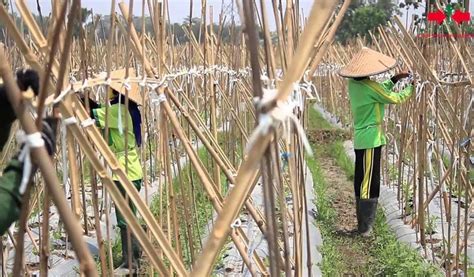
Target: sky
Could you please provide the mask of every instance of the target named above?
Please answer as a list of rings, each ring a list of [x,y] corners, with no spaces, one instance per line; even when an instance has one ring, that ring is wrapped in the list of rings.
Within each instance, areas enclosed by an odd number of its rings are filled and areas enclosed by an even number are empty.
[[[170,19],[172,23],[181,22],[189,15],[190,7],[190,0],[168,0],[169,5]],[[81,3],[82,7],[93,8],[94,13],[103,14],[110,14],[111,4],[111,0],[82,0]],[[216,22],[223,3],[226,8],[230,11],[232,0],[206,0],[208,8],[213,5],[214,18]],[[201,9],[201,0],[193,0],[193,17],[200,17]],[[39,0],[43,14],[49,13],[51,9],[51,0]],[[134,8],[133,9],[135,15],[142,15],[142,10],[143,0],[134,0],[133,3]],[[312,0],[300,0],[300,5],[304,12],[308,13],[314,1]],[[25,0],[33,12],[37,13],[36,4],[36,0]],[[270,12],[272,0],[266,0],[267,10]],[[129,0],[123,1],[128,4]],[[271,21],[270,25],[275,25]],[[117,11],[119,11],[118,4],[117,6]],[[239,15],[235,14],[237,19]],[[144,10],[148,10],[146,6]],[[115,1],[120,3],[120,0]]]
[[[190,7],[190,0],[168,0],[169,5],[170,19],[172,23],[178,22],[180,23],[189,15]],[[82,0],[81,2],[82,6],[93,9],[94,13],[103,14],[110,14],[111,4],[111,0]],[[217,21],[223,2],[226,10],[230,11],[232,0],[207,0],[207,7],[213,6],[215,23]],[[409,25],[413,14],[421,15],[424,9],[423,7],[416,10],[410,7],[410,10],[402,9],[402,22],[406,23],[407,17]],[[314,1],[315,0],[299,0],[300,7],[306,15],[308,14]],[[51,10],[51,0],[39,0],[43,14],[48,14]],[[201,0],[193,0],[193,17],[200,17],[201,7]],[[134,15],[142,15],[142,5],[144,0],[134,0]],[[36,2],[37,0],[25,0],[32,11],[32,12],[37,13]],[[272,0],[265,0],[266,2],[267,10],[269,15],[273,15],[271,8]],[[270,16],[269,24],[271,29],[276,28],[272,16]],[[471,15],[474,14],[474,0],[470,2],[470,9]],[[239,16],[235,14],[237,21]],[[116,0],[117,3],[122,1],[120,0]],[[130,0],[125,0],[127,4]],[[395,0],[398,4],[400,0]],[[116,11],[119,11],[118,6]]]

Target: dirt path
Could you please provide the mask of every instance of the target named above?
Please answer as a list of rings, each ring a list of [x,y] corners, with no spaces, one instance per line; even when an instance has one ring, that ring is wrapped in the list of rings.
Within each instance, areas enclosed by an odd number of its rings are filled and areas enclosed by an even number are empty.
[[[360,238],[354,231],[357,229],[357,222],[355,214],[355,202],[352,182],[348,180],[343,170],[338,166],[333,158],[326,156],[320,160],[320,165],[325,179],[328,185],[328,189],[327,193],[331,200],[332,205],[337,215],[335,222],[335,237],[338,241],[337,246],[337,250],[341,255],[344,271],[340,275],[351,276],[361,276],[365,274],[372,259],[367,246],[370,242],[369,240]]]
[[[339,133],[331,134],[333,130],[325,130],[322,137],[318,137],[310,136],[310,140],[320,146],[317,155],[319,165],[321,169],[323,177],[327,186],[327,196],[336,215],[331,235],[331,239],[335,242],[336,252],[339,253],[342,271],[339,276],[368,276],[370,265],[374,263],[376,259],[371,256],[369,249],[372,239],[366,239],[359,237],[355,231],[357,228],[353,182],[348,179],[344,171],[338,166],[334,157],[332,157],[330,144],[334,142],[342,136]]]

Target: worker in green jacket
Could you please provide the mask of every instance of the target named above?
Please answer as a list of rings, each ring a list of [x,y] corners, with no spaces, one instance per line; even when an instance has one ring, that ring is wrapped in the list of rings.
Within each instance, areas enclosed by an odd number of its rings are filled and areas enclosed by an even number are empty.
[[[111,73],[112,82],[109,87],[108,95],[109,101],[108,113],[106,119],[106,107],[100,105],[89,99],[91,117],[95,119],[97,127],[104,129],[108,125],[109,131],[108,144],[118,160],[125,170],[128,178],[139,192],[141,190],[143,174],[138,152],[136,148],[141,146],[141,116],[138,105],[142,104],[142,98],[139,93],[138,84],[126,84],[122,83],[125,78],[125,70],[118,70]],[[119,226],[122,246],[122,262],[116,269],[115,274],[119,275],[133,273],[137,270],[141,252],[139,244],[136,238],[131,234],[125,219],[120,211],[116,209],[117,226]],[[113,175],[112,178],[124,197],[127,195],[117,176]],[[125,105],[125,89],[129,85],[128,98],[129,96],[128,111]],[[128,205],[136,216],[137,211],[136,207],[131,200]],[[130,234],[131,244],[131,260],[129,260],[129,255],[128,234]],[[128,129],[125,135],[125,127],[127,123]],[[130,69],[131,74],[135,73]],[[124,139],[127,135],[127,141]]]
[[[25,188],[21,187],[23,172],[23,161],[19,159],[17,153],[7,164],[0,179],[0,236],[4,235],[13,222],[19,219],[20,213],[22,206],[22,198]],[[8,99],[6,89],[3,85],[0,85],[0,151],[2,151],[9,138],[12,124],[16,118],[14,111]],[[55,152],[55,144],[57,119],[49,117],[43,120],[41,135],[48,153],[51,155]],[[22,91],[26,91],[30,87],[36,95],[38,94],[39,80],[37,72],[32,70],[22,70],[17,72],[17,84]],[[34,167],[30,174],[34,174],[35,170]]]
[[[386,104],[399,104],[405,102],[413,93],[413,82],[398,93],[393,91],[393,87],[400,79],[409,77],[409,73],[405,72],[396,75],[381,83],[369,79],[370,76],[385,72],[395,67],[397,63],[395,59],[365,47],[355,55],[351,61],[339,71],[340,75],[349,79],[348,83],[349,97],[353,116],[354,130],[355,168],[354,186],[356,201],[356,210],[358,225],[358,232],[365,237],[370,236],[374,223],[380,189],[380,174],[381,148],[387,143],[383,128],[384,109]]]

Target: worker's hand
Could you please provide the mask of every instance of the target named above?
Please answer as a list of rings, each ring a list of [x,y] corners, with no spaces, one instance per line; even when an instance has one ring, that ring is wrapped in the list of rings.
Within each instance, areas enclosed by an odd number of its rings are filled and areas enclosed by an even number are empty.
[[[95,109],[100,108],[100,106],[97,102],[93,100],[89,97],[88,102],[89,102],[89,106],[91,109]],[[80,100],[85,107],[85,104],[86,100],[85,95],[81,95],[80,97],[79,95]]]
[[[33,92],[36,96],[39,94],[39,84],[40,86],[39,79],[40,81],[39,76],[37,72],[31,69],[28,69],[24,70],[20,70],[16,71],[17,83],[21,91],[25,91],[29,88],[31,88]]]
[[[100,108],[100,105],[96,102],[89,98],[89,116],[92,118],[94,118],[94,115],[93,110],[96,109]],[[81,102],[84,107],[86,107],[86,100],[84,95],[83,95],[79,97]]]
[[[51,156],[56,150],[56,132],[58,124],[58,119],[53,117],[48,117],[43,119],[41,134],[42,139],[43,138],[46,149]],[[39,76],[37,72],[31,69],[24,70],[20,70],[16,72],[16,81],[21,91],[26,91],[29,87],[37,97],[39,93]]]
[[[405,71],[401,72],[395,75],[397,77],[400,79],[409,77],[410,73],[408,71]]]
[[[53,117],[46,117],[43,121],[41,134],[43,139],[45,143],[45,146],[49,154],[49,155],[53,155],[55,153],[56,149],[56,134],[58,122],[58,119]]]
[[[44,142],[44,145],[49,155],[53,155],[55,153],[56,149],[56,132],[58,123],[58,119],[53,117],[47,117],[43,119],[42,123],[42,127],[41,136]],[[25,146],[23,145],[20,147],[22,148]]]
[[[403,71],[393,76],[391,79],[393,83],[397,83],[400,79],[406,78],[410,76],[410,73],[407,71]]]
[[[3,84],[0,87],[0,148],[0,152],[2,150],[4,145],[7,141],[10,134],[11,125],[16,118],[15,112],[8,99],[6,88]],[[39,76],[37,72],[33,70],[30,69],[26,70],[20,70],[16,72],[17,80],[17,84],[21,91],[25,91],[29,88],[31,88],[36,96],[39,92]]]

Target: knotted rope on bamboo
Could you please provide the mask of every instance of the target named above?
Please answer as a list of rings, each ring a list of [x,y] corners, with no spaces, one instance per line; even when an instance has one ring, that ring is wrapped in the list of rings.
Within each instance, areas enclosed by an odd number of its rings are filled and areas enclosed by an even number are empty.
[[[247,154],[253,146],[259,136],[268,134],[271,129],[282,126],[283,128],[284,139],[289,142],[290,141],[291,127],[293,125],[298,135],[301,139],[304,147],[307,153],[312,156],[313,153],[305,132],[298,118],[293,113],[294,109],[297,108],[302,109],[301,103],[299,99],[301,96],[301,90],[295,90],[294,93],[297,97],[289,97],[289,99],[285,101],[276,101],[276,90],[263,89],[263,96],[261,99],[255,98],[257,110],[263,110],[263,108],[269,106],[267,104],[276,102],[276,106],[269,111],[260,113],[259,118],[259,123],[258,125],[250,136],[246,148]]]
[[[66,144],[67,136],[67,126],[77,123],[77,119],[74,117],[69,117],[62,120],[61,129],[62,138],[61,138],[62,160],[62,171],[63,183],[65,187],[65,192],[67,197],[68,196],[68,192],[70,192],[68,180],[68,174],[65,173],[68,171],[68,168],[67,149],[67,142]]]
[[[22,195],[26,190],[33,167],[31,160],[31,148],[39,148],[45,145],[44,141],[40,132],[31,133],[27,135],[23,130],[19,130],[17,134],[17,141],[21,144],[25,144],[19,155],[18,160],[23,163],[23,172],[20,186],[19,191]]]

